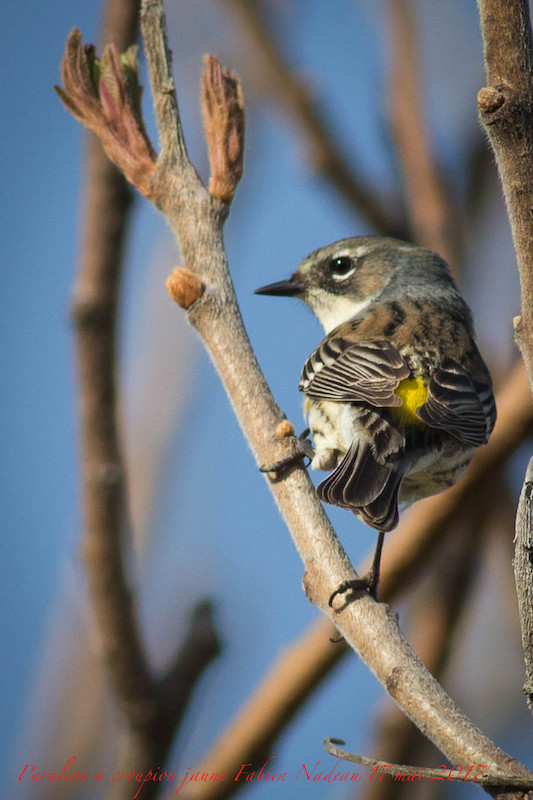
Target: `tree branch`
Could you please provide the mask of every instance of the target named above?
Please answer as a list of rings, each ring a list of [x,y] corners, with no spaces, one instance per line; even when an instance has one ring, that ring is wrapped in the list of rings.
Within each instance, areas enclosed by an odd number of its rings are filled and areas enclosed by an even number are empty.
[[[519,362],[497,396],[498,418],[494,432],[488,445],[479,450],[467,473],[453,489],[419,502],[410,510],[394,533],[383,552],[380,592],[383,602],[390,602],[410,584],[419,569],[441,543],[443,532],[462,518],[465,504],[486,504],[486,480],[503,465],[533,429],[533,410],[527,378],[523,364]],[[315,689],[351,649],[343,642],[333,645],[330,640],[339,634],[331,618],[320,617],[301,637],[278,657],[254,692],[198,764],[199,771],[236,771],[242,763],[258,763]],[[192,785],[187,788],[187,800],[219,800],[233,795],[241,787],[242,783],[214,782],[202,788]],[[364,575],[372,563],[369,557],[357,570]]]
[[[85,528],[83,550],[100,641],[107,674],[127,725],[120,746],[120,764],[128,770],[156,767],[165,757],[197,678],[219,650],[211,614],[203,604],[192,616],[191,629],[167,678],[160,681],[152,674],[138,622],[135,597],[127,576],[126,557],[129,517],[126,498],[124,460],[120,449],[117,394],[117,320],[125,239],[131,192],[121,173],[106,155],[98,138],[90,135],[87,159],[85,227],[80,264],[74,292],[72,315],[75,323],[79,383]],[[121,59],[116,44],[106,46],[104,60],[98,65],[90,48],[81,48],[81,36],[76,33],[70,35],[62,66],[66,92],[58,92],[68,108],[90,128],[97,129],[110,154],[139,189],[146,195],[156,156],[146,135],[138,101],[140,96],[136,75],[135,51],[130,49],[128,59]],[[125,50],[136,40],[140,10],[137,0],[110,0],[102,28]],[[130,796],[128,787],[117,781],[109,795],[117,799]],[[155,788],[148,786],[144,794],[152,795]],[[191,680],[191,665],[195,665],[195,676]]]
[[[533,198],[533,59],[529,8],[527,0],[509,0],[505,3],[494,0],[478,0],[483,38],[486,75],[488,86],[480,90],[478,97],[480,116],[495,155],[506,202],[517,259],[521,287],[522,307],[521,316],[515,319],[515,336],[528,372],[530,386],[533,392],[533,216],[531,209]],[[526,670],[526,691],[531,706],[531,667],[533,663],[533,620],[530,615],[531,591],[527,549],[533,538],[533,519],[529,513],[531,463],[525,479],[517,517],[515,566]]]
[[[180,119],[172,68],[171,54],[168,48],[164,10],[159,2],[142,2],[141,7],[141,15],[143,26],[143,38],[148,61],[152,66],[150,74],[154,104],[157,118],[161,149],[159,164],[170,170],[174,168],[189,170],[189,162]]]
[[[519,609],[526,674],[526,678],[523,689],[526,696],[529,708],[533,713],[533,500],[532,496],[533,482],[533,459],[530,458],[517,511],[516,523],[514,569]]]
[[[436,251],[451,265],[456,266],[457,258],[457,227],[454,223],[451,206],[445,194],[442,178],[439,174],[433,157],[422,103],[423,91],[417,44],[414,4],[409,0],[388,0],[386,4],[392,54],[388,78],[389,83],[388,90],[391,129],[395,142],[400,168],[402,172],[409,215],[414,239],[420,245]]]
[[[487,86],[478,93],[480,117],[495,155],[505,197],[517,259],[522,295],[522,313],[515,323],[516,338],[528,371],[530,383],[533,389],[533,216],[530,211],[533,194],[533,75],[530,20],[527,0],[478,0],[483,38]]]
[[[423,779],[444,780],[479,784],[490,783],[492,787],[499,787],[503,788],[512,786],[523,788],[533,786],[533,776],[526,784],[522,776],[495,778],[485,771],[478,768],[486,765],[477,765],[478,769],[465,776],[458,773],[452,774],[454,769],[436,769],[395,764],[389,764],[341,749],[340,745],[346,744],[343,740],[332,738],[324,739],[324,745],[327,752],[337,758],[347,760],[373,769],[373,774],[386,774],[392,777],[399,777],[407,775],[420,775]]]
[[[74,291],[72,314],[75,322],[80,405],[85,531],[83,549],[103,654],[114,689],[125,714],[136,716],[137,699],[151,696],[153,684],[139,632],[132,593],[126,577],[123,535],[128,526],[125,493],[124,467],[119,441],[116,387],[117,378],[116,328],[126,224],[131,195],[123,176],[105,154],[99,141],[91,135],[87,158],[85,228],[78,274]],[[135,2],[130,2],[128,15],[120,17],[125,29],[116,32],[123,45],[132,44],[138,25],[138,10]]]

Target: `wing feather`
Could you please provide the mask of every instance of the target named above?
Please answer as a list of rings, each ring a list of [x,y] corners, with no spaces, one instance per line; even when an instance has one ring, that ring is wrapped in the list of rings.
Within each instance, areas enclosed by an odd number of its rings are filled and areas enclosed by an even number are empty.
[[[350,402],[360,402],[365,401],[376,407],[391,407],[401,405],[401,398],[393,393],[402,380],[410,375],[409,367],[394,345],[389,341],[349,342],[339,338],[323,342],[311,356],[304,366],[299,389],[311,398]]]
[[[496,411],[491,381],[488,372],[473,380],[454,359],[445,358],[431,378],[428,385],[428,398],[425,404],[417,410],[417,416],[424,422],[433,427],[445,430],[466,444],[475,447],[481,446],[487,442],[494,426],[496,418]]]

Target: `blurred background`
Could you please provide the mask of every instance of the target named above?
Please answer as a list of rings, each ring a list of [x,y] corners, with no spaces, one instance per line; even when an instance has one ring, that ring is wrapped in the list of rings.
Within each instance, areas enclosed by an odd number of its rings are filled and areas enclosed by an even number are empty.
[[[96,798],[94,791],[16,781],[25,763],[57,772],[73,754],[83,771],[113,770],[118,713],[98,667],[98,649],[80,552],[81,506],[75,364],[69,305],[79,251],[83,202],[85,134],[52,92],[67,34],[76,25],[90,43],[99,40],[100,3],[67,0],[36,4],[25,1],[7,6],[1,34],[6,74],[2,82],[5,180],[2,195],[4,291],[0,294],[4,385],[0,415],[3,449],[0,509],[4,542],[1,637],[3,643],[0,796],[8,798]],[[165,291],[164,280],[181,258],[165,223],[148,202],[136,197],[129,224],[120,312],[120,415],[131,517],[131,569],[151,662],[162,670],[183,637],[194,603],[210,598],[223,649],[199,680],[168,763],[181,775],[205,755],[280,653],[312,624],[318,615],[301,590],[302,565],[240,431],[218,379],[197,337]],[[390,3],[361,0],[274,0],[244,4],[235,0],[171,0],[166,4],[179,100],[190,156],[204,180],[209,173],[198,102],[203,53],[210,52],[241,76],[246,102],[246,167],[225,231],[229,262],[248,333],[278,403],[298,430],[304,428],[298,384],[300,368],[323,334],[307,309],[289,300],[253,296],[254,288],[287,277],[309,251],[340,238],[381,231],[310,155],[309,132],[267,54],[272,47],[295,79],[304,86],[349,169],[377,197],[390,224],[407,236],[424,238],[410,204],[409,155],[390,117],[399,118],[389,92],[401,70],[395,56],[400,40]],[[475,97],[484,82],[479,24],[474,0],[427,3],[408,3],[412,52],[417,52],[417,97],[423,120],[411,119],[415,161],[422,130],[448,216],[442,241],[477,320],[480,347],[500,386],[517,356],[512,339],[512,317],[519,312],[519,287],[507,220],[494,167],[478,124]],[[496,490],[497,508],[471,551],[467,596],[450,633],[441,680],[472,720],[504,748],[533,767],[530,718],[522,694],[523,666],[512,574],[512,515],[530,448],[526,441],[506,463]],[[384,691],[353,653],[332,670],[271,746],[278,768],[294,776],[303,763],[333,765],[322,746],[324,736],[343,737],[351,750],[373,756],[387,705]],[[244,797],[367,798],[369,770],[355,787],[289,783],[246,787]],[[355,565],[373,548],[375,533],[344,511],[327,509]],[[432,603],[430,573],[423,569],[396,603],[405,629]],[[408,788],[408,797],[475,797],[475,788],[426,784]],[[431,570],[446,574],[456,556],[446,549],[431,555]],[[148,89],[143,102],[150,136],[157,143]],[[443,763],[435,752],[414,762],[429,766]]]

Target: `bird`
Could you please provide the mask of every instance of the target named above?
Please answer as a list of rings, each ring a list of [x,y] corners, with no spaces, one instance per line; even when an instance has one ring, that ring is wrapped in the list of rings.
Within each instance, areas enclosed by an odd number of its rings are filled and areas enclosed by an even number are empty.
[[[302,300],[312,310],[327,334],[303,366],[299,388],[304,394],[304,411],[315,447],[301,449],[311,456],[310,468],[332,472],[317,486],[320,500],[352,511],[358,518],[379,532],[372,567],[367,576],[343,583],[330,597],[330,605],[337,593],[365,588],[376,598],[384,535],[398,525],[400,510],[423,498],[440,492],[456,483],[466,470],[477,448],[487,443],[497,418],[490,373],[476,345],[472,312],[460,292],[445,261],[432,251],[391,237],[359,236],[336,241],[309,254],[289,278],[258,288],[255,294],[292,297]]]

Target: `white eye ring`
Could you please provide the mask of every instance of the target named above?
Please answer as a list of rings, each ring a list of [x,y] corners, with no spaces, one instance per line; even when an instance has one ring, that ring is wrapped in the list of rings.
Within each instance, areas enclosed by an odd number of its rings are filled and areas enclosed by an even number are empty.
[[[351,253],[340,253],[333,257],[328,264],[329,271],[333,279],[337,282],[342,282],[354,274],[357,266],[357,259],[353,257]]]
[[[337,282],[341,282],[347,279],[353,275],[356,270],[356,266],[354,265],[355,266],[346,273],[342,275],[338,275],[334,273],[332,275],[333,280]]]

